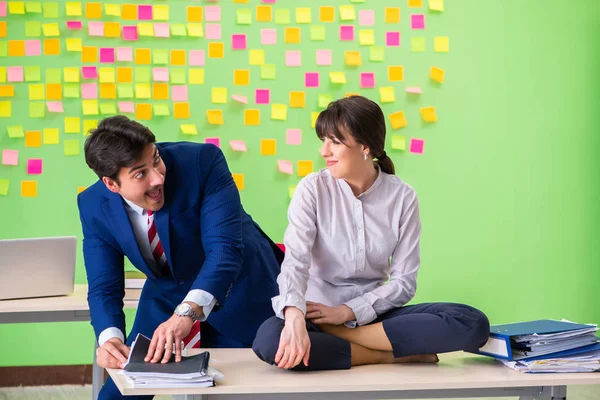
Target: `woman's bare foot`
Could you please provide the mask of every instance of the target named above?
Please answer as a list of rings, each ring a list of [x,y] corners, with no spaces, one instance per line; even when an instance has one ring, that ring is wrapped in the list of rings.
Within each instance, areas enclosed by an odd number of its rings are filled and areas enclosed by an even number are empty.
[[[394,363],[410,363],[414,362],[429,363],[438,363],[439,361],[437,354],[421,354],[419,355],[414,355],[396,358],[394,359]]]

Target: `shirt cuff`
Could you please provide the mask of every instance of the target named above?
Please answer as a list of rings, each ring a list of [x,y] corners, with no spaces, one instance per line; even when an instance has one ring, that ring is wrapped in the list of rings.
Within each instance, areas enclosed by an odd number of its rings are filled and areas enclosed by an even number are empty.
[[[110,327],[101,332],[98,338],[98,345],[99,347],[103,345],[104,343],[113,338],[119,338],[123,343],[125,342],[124,338],[124,334],[121,331],[121,330],[115,327]]]
[[[373,307],[366,300],[361,297],[357,297],[350,300],[344,304],[352,309],[356,317],[355,323],[359,326],[365,325],[371,322],[377,318],[377,315]]]
[[[198,316],[200,322],[204,322],[212,311],[217,301],[215,297],[211,294],[203,290],[199,289],[194,289],[189,292],[184,299],[183,302],[192,302],[200,306],[202,310],[202,314]]]
[[[295,295],[290,295],[284,296],[280,295],[272,298],[272,305],[276,316],[281,319],[285,319],[284,314],[284,308],[291,306],[298,308],[306,316],[306,303],[305,299]]]

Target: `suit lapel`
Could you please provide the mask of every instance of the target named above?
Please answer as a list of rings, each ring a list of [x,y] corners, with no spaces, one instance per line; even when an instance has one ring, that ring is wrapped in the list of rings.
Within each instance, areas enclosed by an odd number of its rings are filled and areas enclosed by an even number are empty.
[[[158,234],[164,250],[168,263],[169,267],[173,272],[173,264],[170,250],[170,207],[172,199],[171,191],[171,185],[168,183],[173,180],[169,180],[169,174],[172,173],[172,160],[166,152],[162,150],[162,146],[160,144],[156,144],[158,150],[165,165],[166,170],[165,177],[165,181],[163,186],[164,196],[164,205],[155,215],[155,221]]]

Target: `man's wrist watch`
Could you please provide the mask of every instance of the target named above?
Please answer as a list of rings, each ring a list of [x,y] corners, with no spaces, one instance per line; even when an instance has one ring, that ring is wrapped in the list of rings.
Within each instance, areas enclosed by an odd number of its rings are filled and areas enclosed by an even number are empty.
[[[186,303],[182,303],[178,305],[174,311],[174,314],[181,317],[190,317],[194,322],[199,320],[199,317],[194,310],[192,306]]]

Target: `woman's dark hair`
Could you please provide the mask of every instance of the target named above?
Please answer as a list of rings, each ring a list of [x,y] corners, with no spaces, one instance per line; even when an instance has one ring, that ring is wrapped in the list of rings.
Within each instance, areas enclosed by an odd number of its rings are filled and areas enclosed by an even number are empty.
[[[91,130],[84,146],[85,157],[87,165],[97,174],[100,179],[105,176],[110,178],[120,184],[118,177],[119,170],[124,167],[130,167],[141,158],[147,145],[155,142],[155,135],[146,127],[122,115],[105,118],[100,123],[96,129]]]
[[[391,174],[396,174],[393,162],[386,154],[384,149],[386,132],[385,118],[381,109],[375,102],[362,96],[354,95],[331,102],[326,109],[319,114],[316,123],[316,130],[318,137],[322,140],[326,138],[335,138],[344,144],[344,134],[342,130],[353,136],[356,142],[369,148],[372,156],[376,159],[376,163],[381,171]]]

